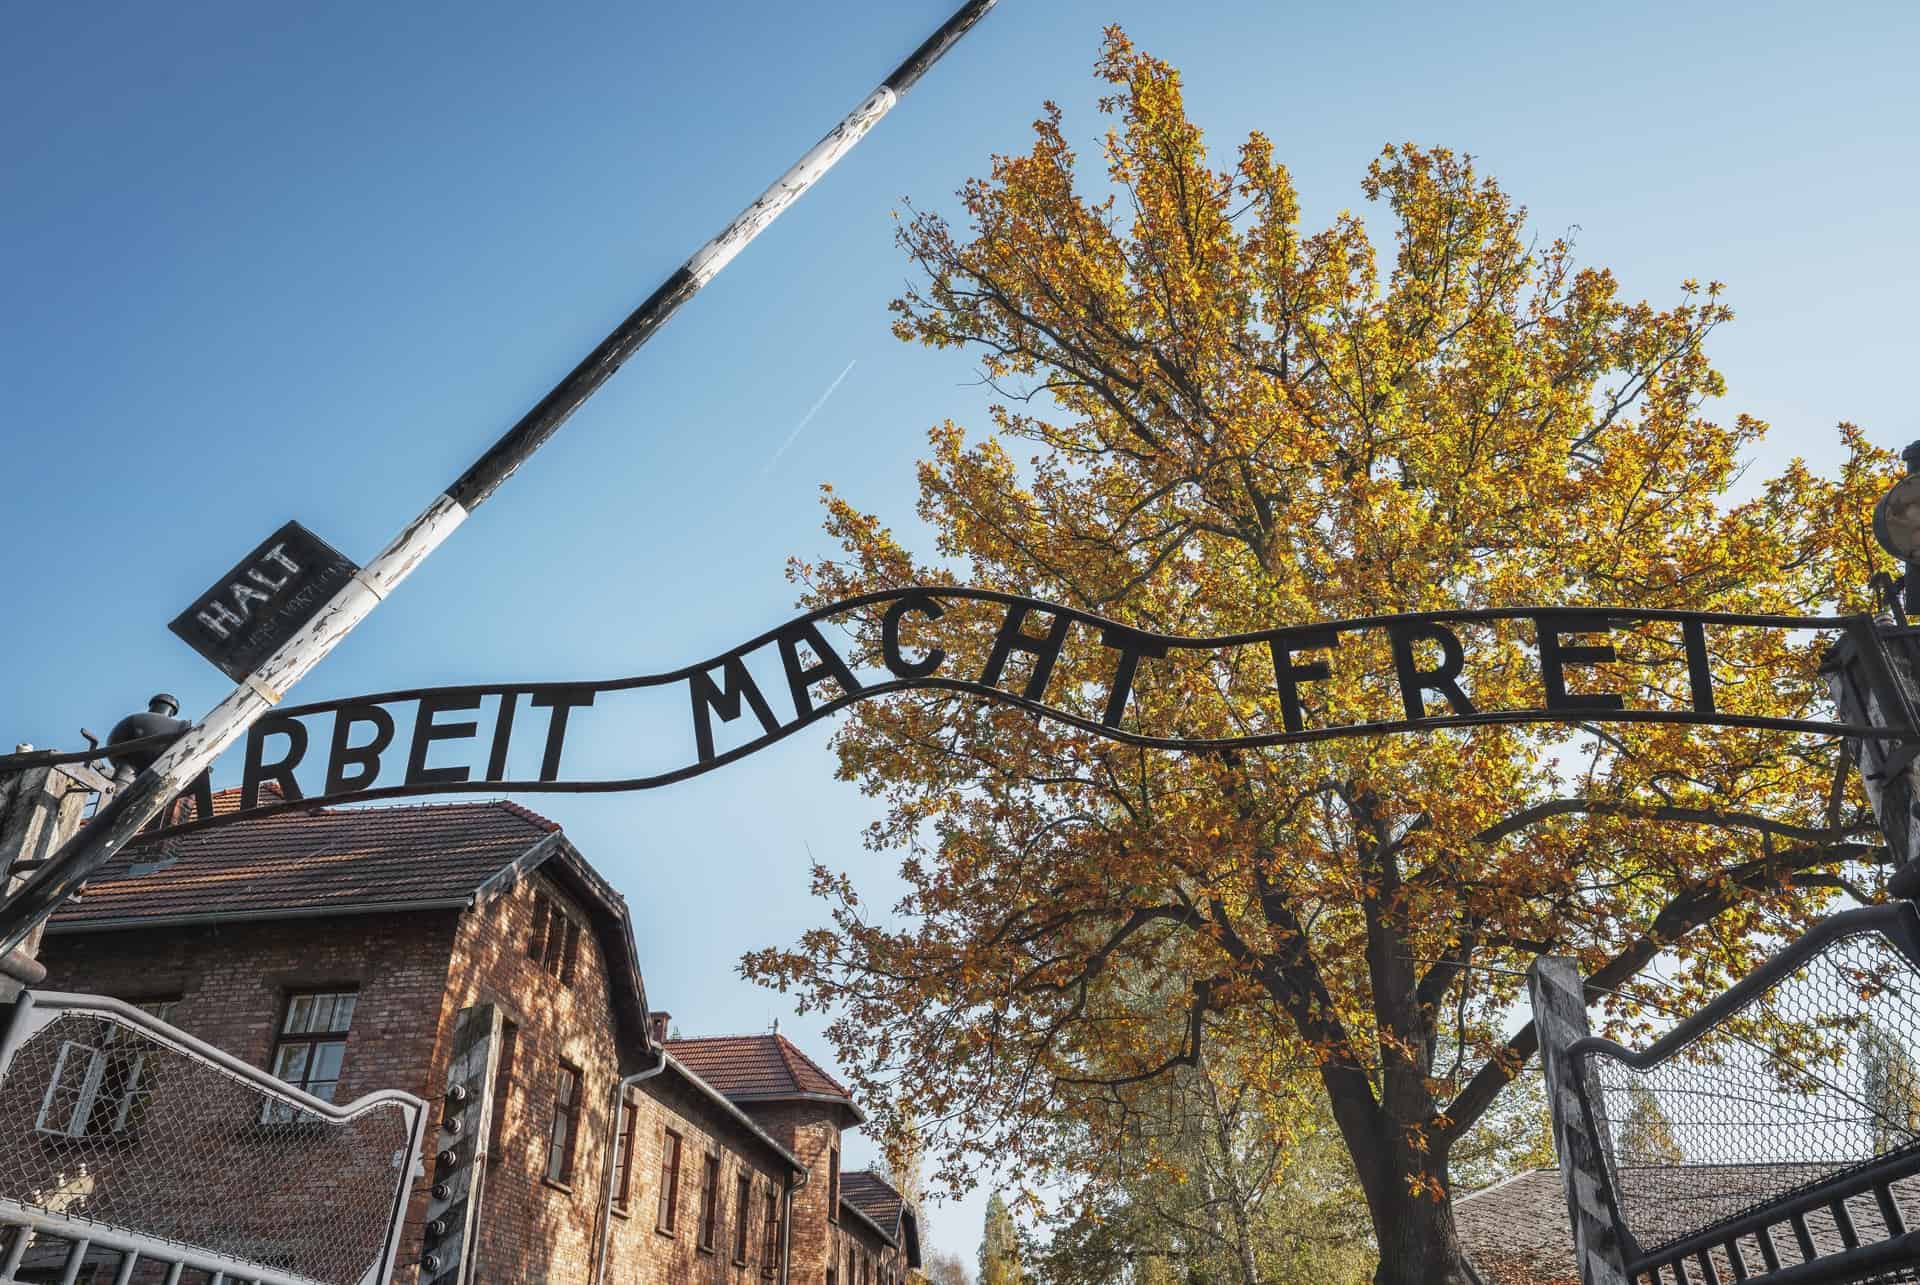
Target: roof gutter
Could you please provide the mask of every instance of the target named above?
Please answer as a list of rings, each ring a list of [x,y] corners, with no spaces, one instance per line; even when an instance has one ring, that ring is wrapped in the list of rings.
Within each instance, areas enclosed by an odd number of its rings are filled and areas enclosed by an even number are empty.
[[[857,1207],[846,1200],[843,1195],[841,1202],[842,1210],[851,1213],[872,1228],[882,1241],[887,1245],[894,1248],[900,1248],[898,1239],[881,1228],[877,1222]]]
[[[615,1178],[621,1158],[618,1154],[621,1136],[620,1115],[628,1089],[663,1072],[670,1059],[663,1046],[659,1051],[659,1062],[652,1067],[620,1079],[613,1090],[610,1138],[604,1170],[604,1190],[599,1217],[600,1223],[596,1252],[590,1277],[592,1285],[602,1285],[610,1243],[612,1206]]]
[[[857,1125],[869,1122],[866,1113],[850,1097],[832,1093],[797,1091],[788,1092],[744,1093],[733,1095],[730,1100],[742,1102],[772,1102],[805,1101],[831,1103],[841,1107],[851,1114]]]
[[[783,1159],[795,1172],[806,1173],[808,1168],[799,1159],[768,1134],[733,1102],[707,1082],[683,1062],[664,1052],[664,1057],[704,1095]]]
[[[811,1174],[807,1167],[801,1166],[799,1170],[799,1181],[788,1184],[784,1198],[785,1209],[782,1220],[781,1259],[781,1285],[789,1285],[791,1268],[791,1248],[793,1212],[796,1193],[808,1184]]]
[[[46,935],[74,935],[92,932],[119,931],[163,927],[191,926],[390,913],[466,909],[471,902],[467,894],[453,897],[424,900],[415,899],[300,908],[273,908],[220,912],[188,912],[170,915],[143,915],[91,921],[65,922],[58,919],[50,920],[45,927]]]

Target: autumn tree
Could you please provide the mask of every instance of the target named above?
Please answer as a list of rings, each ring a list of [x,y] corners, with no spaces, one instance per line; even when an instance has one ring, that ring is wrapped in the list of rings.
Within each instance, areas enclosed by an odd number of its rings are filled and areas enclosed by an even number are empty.
[[[1111,1282],[1204,1281],[1229,1285],[1356,1285],[1371,1273],[1364,1203],[1324,1101],[1307,1081],[1243,1076],[1237,1062],[1203,1056],[1201,1063],[1132,1087],[1110,1110],[1083,1112],[1055,1145],[1055,1162],[1082,1177],[1047,1220],[1050,1236],[1032,1260],[1033,1274],[1045,1285],[1107,1285]]]
[[[1074,1180],[1053,1202],[1042,1227],[1050,1235],[1029,1260],[1030,1274],[1045,1285],[1149,1285],[1157,1281],[1202,1281],[1238,1285],[1345,1285],[1365,1279],[1370,1267],[1363,1200],[1308,1059],[1280,1062],[1274,1041],[1259,1030],[1218,1030],[1194,1063],[1148,1079],[1104,1085],[1077,1098],[1074,1110],[1053,1121],[1046,1145],[1053,1170]],[[1129,1012],[1161,1015],[1160,1040],[1179,1037],[1181,996],[1167,993],[1168,978],[1154,970],[1111,979]],[[1084,1078],[1119,1080],[1118,1069],[1089,1061]]]
[[[967,584],[1056,600],[1138,631],[1202,637],[1416,611],[1546,604],[1782,613],[1858,610],[1873,563],[1865,512],[1893,472],[1889,458],[1843,427],[1849,460],[1835,479],[1794,463],[1769,481],[1742,475],[1763,424],[1707,417],[1724,384],[1707,357],[1709,335],[1731,316],[1718,285],[1686,285],[1666,307],[1624,298],[1610,272],[1578,264],[1569,238],[1536,238],[1521,207],[1462,155],[1408,144],[1385,149],[1361,184],[1381,228],[1350,212],[1313,232],[1270,139],[1255,133],[1216,168],[1182,102],[1179,74],[1113,32],[1097,65],[1112,122],[1097,166],[1083,165],[1049,104],[1028,153],[1001,157],[959,193],[964,227],[933,211],[910,215],[899,237],[919,279],[894,306],[900,337],[971,356],[997,395],[985,434],[942,423],[920,468],[917,513],[933,540],[916,554],[877,516],[830,492],[826,526],[845,554],[794,566],[809,605],[906,584]],[[907,1090],[943,1179],[964,1186],[982,1154],[1039,1172],[1049,1165],[1047,1128],[1111,1087],[1176,1073],[1227,1032],[1269,1032],[1276,1064],[1310,1067],[1363,1189],[1384,1285],[1467,1280],[1448,1199],[1451,1155],[1536,1049],[1531,1026],[1510,1029],[1525,967],[1539,953],[1571,954],[1619,1031],[1637,1030],[1649,962],[1694,999],[1715,991],[1826,906],[1877,848],[1835,743],[1775,730],[1590,721],[1567,727],[1498,724],[1416,736],[1334,739],[1258,752],[1172,754],[1131,749],[1007,706],[919,690],[864,701],[836,735],[841,768],[885,805],[869,842],[901,851],[906,893],[891,915],[874,916],[845,876],[816,871],[833,923],[745,961],[746,972],[832,1012],[839,1059],[869,1098]],[[1248,648],[1211,663],[1143,656],[1127,724],[1225,740],[1250,723],[1348,724],[1401,706],[1394,652],[1368,635],[1316,653],[1340,682],[1301,683],[1298,704],[1277,710],[1276,670]],[[1821,634],[1727,629],[1715,631],[1713,683],[1722,712],[1821,717]],[[1654,621],[1609,631],[1612,661],[1569,670],[1573,693],[1616,693],[1633,706],[1685,705],[1688,670],[1679,628]],[[1489,708],[1538,705],[1541,675],[1530,627],[1514,620],[1482,629],[1460,695]],[[958,610],[919,625],[918,644],[977,650],[1001,622]],[[1049,702],[1098,721],[1107,691],[1040,676]],[[1158,974],[1178,1018],[1140,1010],[1114,978]],[[1059,672],[1093,672],[1102,635],[1076,627],[1063,639]],[[884,622],[862,615],[850,624],[849,656],[874,655]]]
[[[895,1109],[886,1116],[891,1127],[883,1142],[883,1153],[875,1167],[879,1175],[902,1195],[908,1205],[920,1216],[924,1208],[927,1191],[924,1167],[924,1146],[919,1125],[909,1103],[896,1103]]]
[[[926,1256],[923,1274],[929,1285],[974,1285],[963,1261],[958,1255],[948,1252],[934,1251]]]

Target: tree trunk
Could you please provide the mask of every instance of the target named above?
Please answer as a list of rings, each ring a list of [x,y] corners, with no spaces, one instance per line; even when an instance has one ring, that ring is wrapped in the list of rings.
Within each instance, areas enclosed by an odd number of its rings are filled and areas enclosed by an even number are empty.
[[[1483,1285],[1465,1257],[1449,1200],[1409,1191],[1409,1179],[1427,1179],[1449,1190],[1446,1180],[1447,1155],[1416,1152],[1406,1145],[1405,1136],[1388,1124],[1384,1113],[1373,1103],[1339,1091],[1323,1069],[1333,1101],[1335,1120],[1346,1142],[1367,1203],[1380,1258],[1372,1285]]]
[[[1371,1197],[1369,1203],[1380,1254],[1373,1285],[1480,1285],[1478,1276],[1469,1265],[1459,1241],[1452,1207],[1448,1201],[1404,1194],[1384,1210]]]

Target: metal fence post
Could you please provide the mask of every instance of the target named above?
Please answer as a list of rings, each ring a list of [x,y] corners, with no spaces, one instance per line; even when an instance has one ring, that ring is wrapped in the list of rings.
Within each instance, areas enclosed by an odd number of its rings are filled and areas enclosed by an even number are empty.
[[[1612,1182],[1599,1141],[1592,1133],[1579,1091],[1577,1063],[1566,1055],[1571,1044],[1589,1034],[1582,980],[1573,959],[1541,956],[1529,970],[1528,983],[1552,1120],[1553,1134],[1571,1219],[1576,1261],[1583,1285],[1630,1285],[1608,1194]]]

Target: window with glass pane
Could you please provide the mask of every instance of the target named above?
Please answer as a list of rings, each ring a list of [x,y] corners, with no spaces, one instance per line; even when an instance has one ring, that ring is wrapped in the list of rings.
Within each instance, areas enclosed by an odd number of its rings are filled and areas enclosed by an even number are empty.
[[[667,1129],[664,1137],[657,1220],[657,1230],[672,1235],[677,1220],[678,1198],[678,1179],[681,1159],[682,1139],[679,1133]]]
[[[544,894],[536,890],[533,895],[533,927],[528,939],[526,952],[529,958],[537,962],[551,975],[566,985],[573,984],[577,965],[579,926],[570,916]]]
[[[272,1073],[285,1082],[326,1101],[335,1101],[357,994],[352,990],[290,994],[271,1064]],[[296,1120],[302,1113],[290,1105],[268,1103],[262,1115],[268,1123]]]
[[[733,1260],[743,1265],[747,1260],[749,1241],[749,1225],[752,1182],[750,1177],[743,1174],[737,1178],[736,1191],[736,1223],[734,1231]]]
[[[630,1203],[636,1104],[632,1098],[624,1098],[621,1104],[619,1130],[617,1137],[618,1156],[614,1202],[615,1208],[623,1212],[629,1209]]]
[[[558,1066],[555,1084],[554,1110],[549,1134],[545,1173],[546,1180],[563,1184],[570,1180],[574,1156],[580,1098],[580,1073],[578,1069],[563,1063]]]
[[[701,1247],[710,1250],[714,1247],[717,1230],[718,1208],[719,1162],[717,1157],[709,1155],[705,1158],[702,1181],[699,1243]]]
[[[775,1194],[770,1190],[764,1194],[764,1211],[765,1239],[762,1258],[762,1270],[766,1273],[777,1271],[780,1245],[777,1207]]]
[[[489,1135],[489,1164],[497,1164],[507,1151],[506,1132],[509,1105],[517,1085],[517,1024],[506,1020],[502,1025],[496,1073],[493,1109]]]

